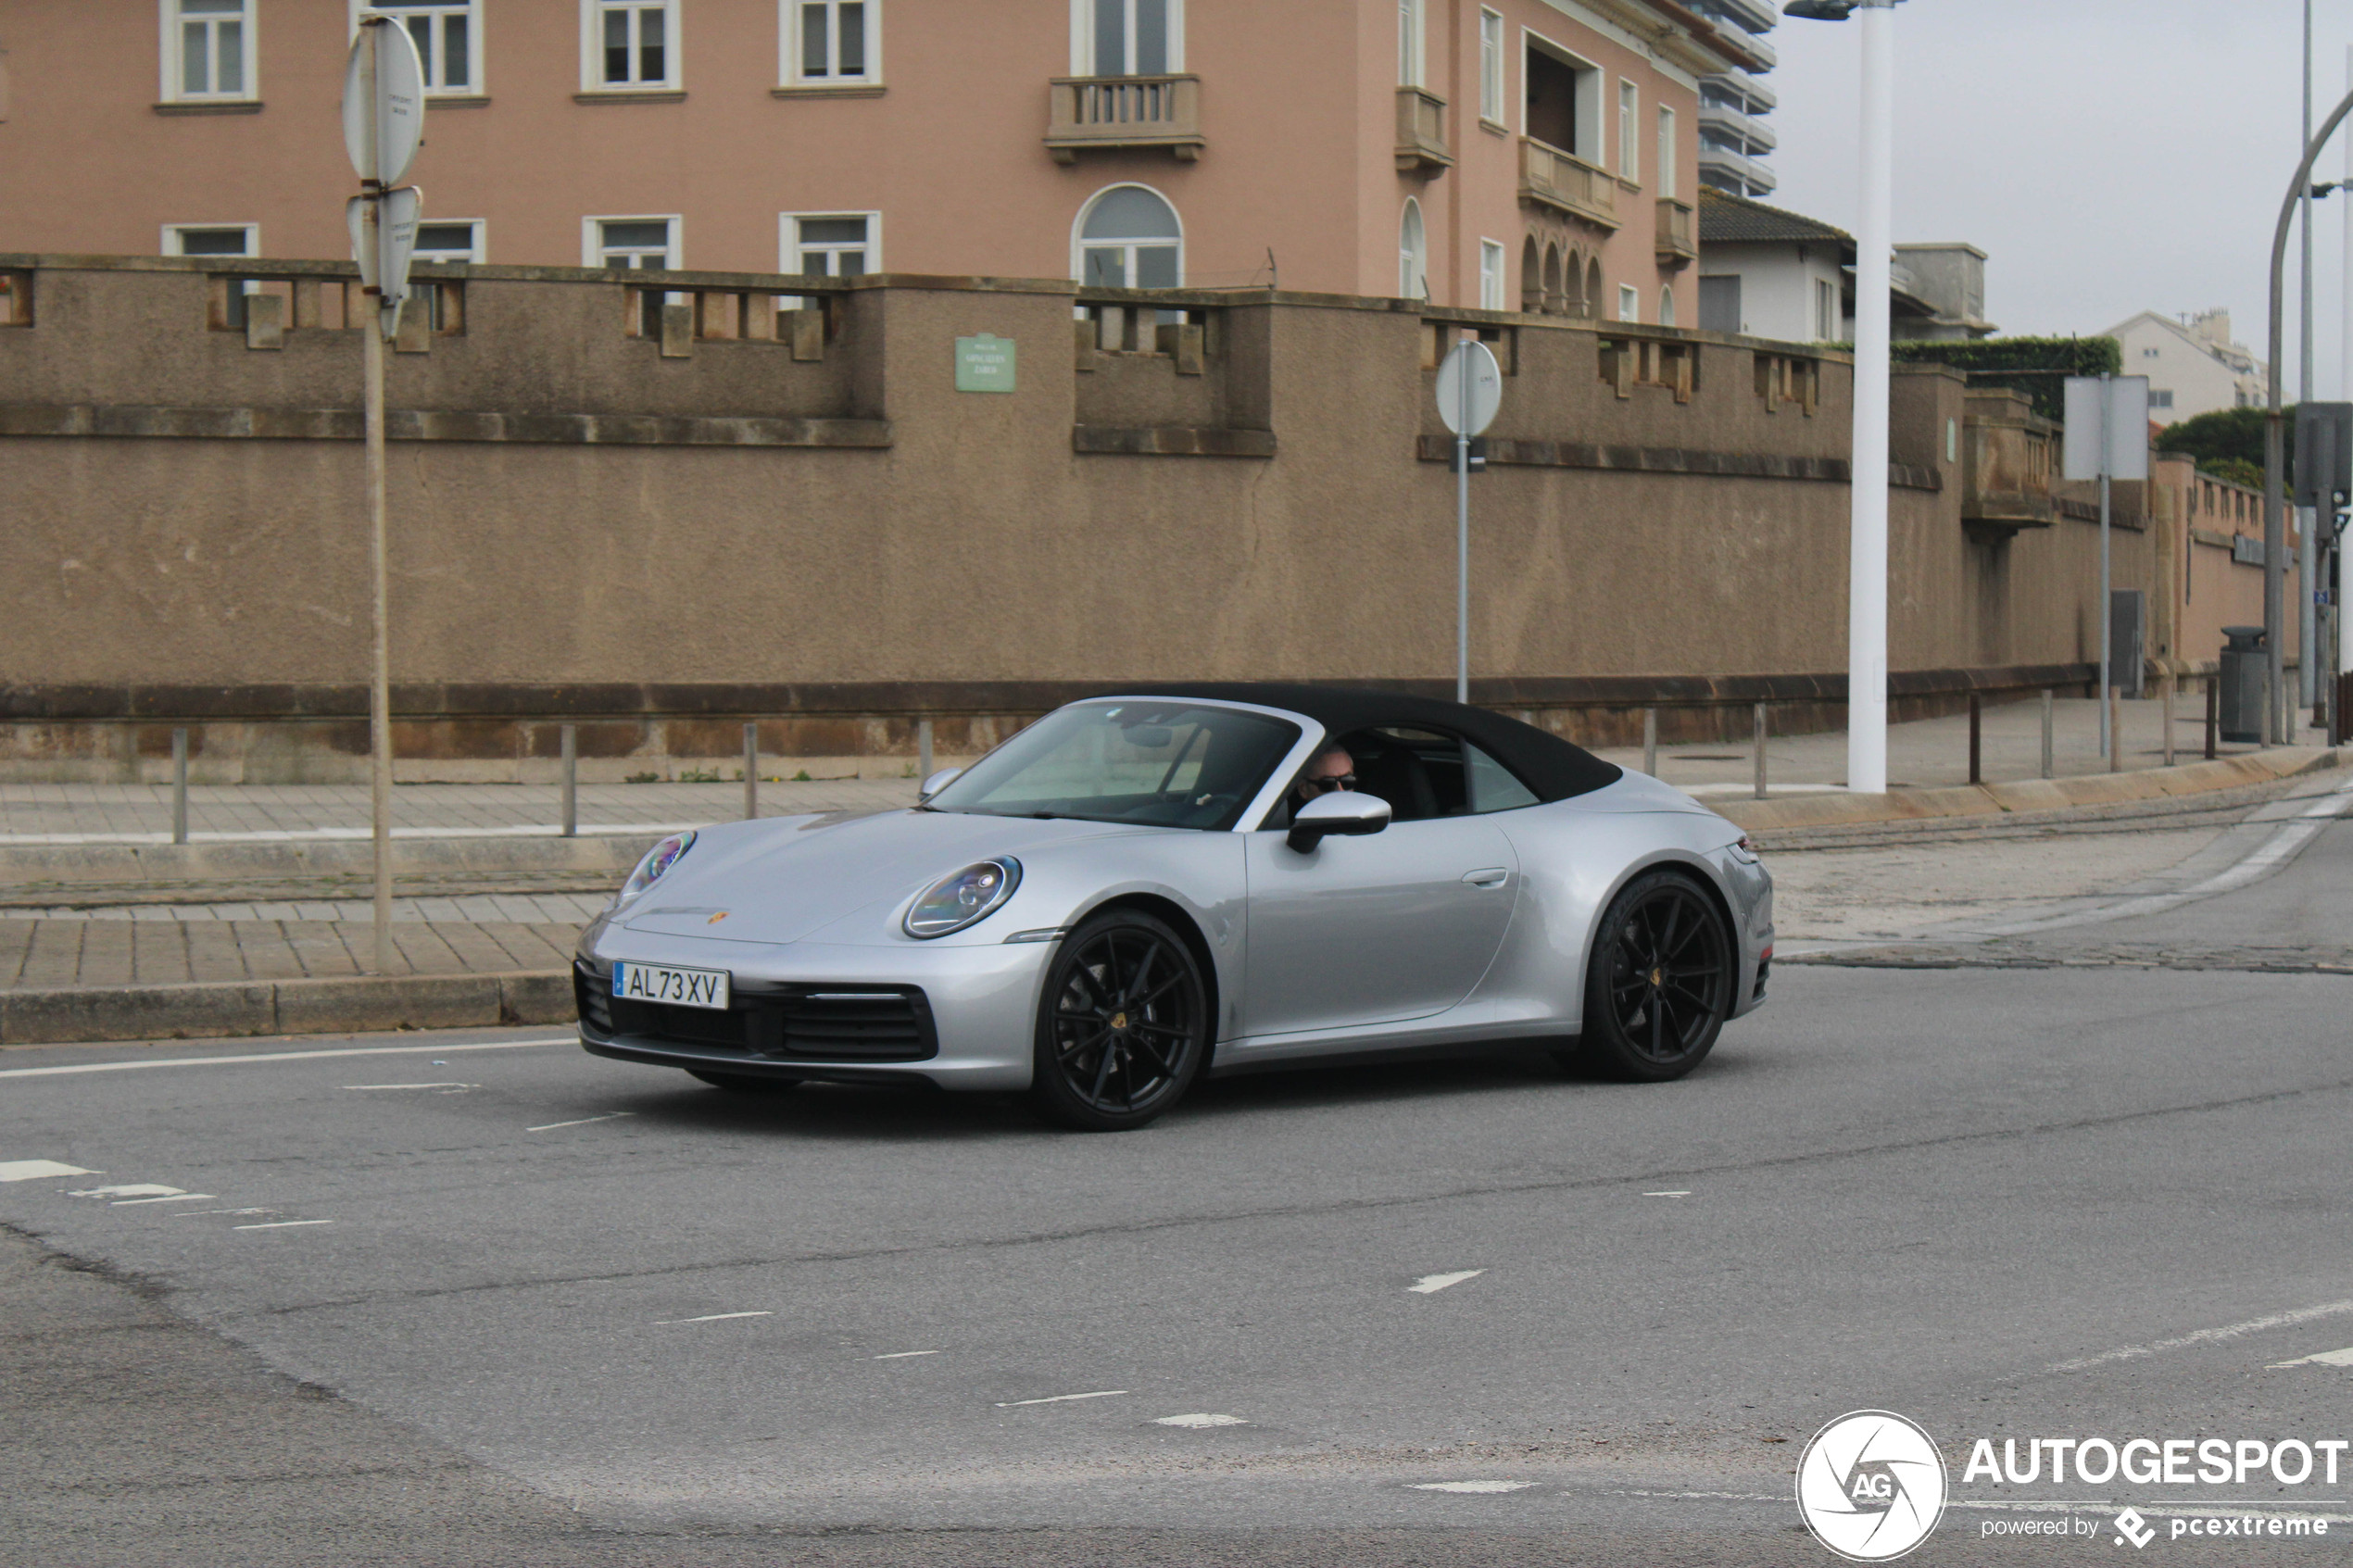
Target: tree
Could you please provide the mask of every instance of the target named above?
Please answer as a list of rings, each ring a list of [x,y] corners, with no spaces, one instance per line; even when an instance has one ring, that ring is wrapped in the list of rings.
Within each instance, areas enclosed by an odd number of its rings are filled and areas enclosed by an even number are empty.
[[[2201,470],[2259,489],[2263,483],[2265,410],[2258,408],[2238,408],[2205,413],[2168,426],[2157,442],[2158,451],[2193,456]],[[2284,462],[2292,466],[2296,411],[2292,405],[2283,412]]]

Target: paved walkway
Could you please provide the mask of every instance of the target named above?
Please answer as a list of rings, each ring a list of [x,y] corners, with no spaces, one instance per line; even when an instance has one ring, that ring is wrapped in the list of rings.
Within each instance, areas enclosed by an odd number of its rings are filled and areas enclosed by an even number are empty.
[[[0,920],[0,989],[71,987],[350,977],[370,973],[372,936],[362,900],[355,921]],[[393,936],[407,973],[427,975],[494,974],[567,970],[581,922],[414,922],[395,924]]]

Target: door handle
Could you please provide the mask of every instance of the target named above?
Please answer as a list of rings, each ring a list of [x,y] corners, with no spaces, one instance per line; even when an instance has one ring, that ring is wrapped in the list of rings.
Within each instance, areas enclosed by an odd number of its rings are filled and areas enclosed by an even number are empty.
[[[1465,873],[1461,880],[1466,884],[1484,888],[1501,887],[1508,881],[1508,868],[1497,867],[1476,870]]]

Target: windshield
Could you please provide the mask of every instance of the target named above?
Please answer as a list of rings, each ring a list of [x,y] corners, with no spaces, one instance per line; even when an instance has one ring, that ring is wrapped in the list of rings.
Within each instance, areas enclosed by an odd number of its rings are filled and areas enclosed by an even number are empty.
[[[926,803],[934,809],[1009,816],[1046,816],[1209,830],[1229,830],[1302,733],[1299,725],[1268,716],[1178,701],[1109,701],[1074,705],[1053,711],[961,774]]]

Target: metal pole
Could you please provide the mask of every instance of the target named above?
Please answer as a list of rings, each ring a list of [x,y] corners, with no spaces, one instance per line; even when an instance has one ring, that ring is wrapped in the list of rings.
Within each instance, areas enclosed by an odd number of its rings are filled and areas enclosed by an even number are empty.
[[[188,803],[187,798],[189,744],[189,731],[183,727],[176,727],[172,732],[173,784],[171,843],[184,846],[188,841]]]
[[[2112,646],[2111,516],[2110,455],[2113,383],[2109,372],[2101,373],[2101,420],[2099,453],[2100,670],[2101,711],[2100,744],[2102,754],[2113,756],[2114,747],[2107,694],[2110,689],[2113,678],[2110,663]]]
[[[1973,692],[1969,696],[1969,782],[1972,786],[1982,784],[1982,700],[1980,694]]]
[[[2045,688],[2041,697],[2041,740],[2040,778],[2050,779],[2054,774],[2054,739],[2055,693],[2051,688]]]
[[[1762,800],[1768,798],[1768,770],[1767,748],[1768,724],[1766,703],[1758,702],[1754,707],[1754,782],[1755,798]]]
[[[577,827],[576,796],[577,786],[577,742],[576,724],[566,723],[560,727],[561,765],[560,771],[560,836],[568,838],[576,836]]]
[[[927,780],[935,770],[934,735],[933,721],[929,719],[922,719],[918,724],[918,780]]]
[[[1456,702],[1467,704],[1468,700],[1468,486],[1469,438],[1466,433],[1470,422],[1472,376],[1468,363],[1464,364],[1458,398],[1458,430],[1455,446],[1458,538],[1457,543],[1458,590],[1457,598],[1457,662]]]
[[[1644,709],[1643,722],[1643,773],[1653,777],[1657,777],[1657,710],[1655,707]]]
[[[2317,576],[2317,549],[2312,508],[2299,508],[2298,638],[2300,706],[2309,709],[2318,700],[2317,662],[2314,658],[2316,610],[2313,590]],[[2309,180],[2303,183],[2300,220],[2300,278],[2299,403],[2309,403],[2313,397],[2314,321],[2313,318],[2312,202]],[[2302,138],[2308,145],[2311,135],[2311,0],[2303,0]]]
[[[370,516],[372,627],[370,714],[371,751],[371,784],[373,878],[373,963],[378,973],[393,971],[393,947],[390,929],[392,893],[389,809],[393,780],[388,682],[388,629],[384,423],[384,359],[381,313],[371,307],[362,331],[365,390],[365,462]],[[363,245],[375,245],[380,205],[372,200],[367,204]]]
[[[2170,667],[2164,677],[2162,694],[2162,714],[2164,728],[2162,754],[2163,766],[2170,768],[2175,765],[2174,708],[2175,702],[2175,677]]]
[[[748,820],[758,818],[758,741],[756,722],[746,722],[743,727],[744,817]]]
[[[2110,688],[2105,696],[2104,708],[2109,721],[2108,772],[2120,772],[2122,746],[2120,733],[2120,688]]]
[[[1877,794],[1887,790],[1887,611],[1892,163],[1894,45],[1893,0],[1865,0],[1860,12],[1862,80],[1859,138],[1861,185],[1856,239],[1856,302],[1851,466],[1850,617],[1848,638],[1848,785],[1854,791]]]
[[[2203,753],[2204,760],[2214,760],[2217,756],[2219,701],[2219,676],[2210,675],[2207,678]]]

